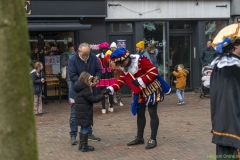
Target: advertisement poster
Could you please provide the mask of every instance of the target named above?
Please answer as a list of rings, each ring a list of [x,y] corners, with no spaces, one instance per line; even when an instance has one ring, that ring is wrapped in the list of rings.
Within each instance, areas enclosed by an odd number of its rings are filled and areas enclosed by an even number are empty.
[[[117,47],[120,48],[126,48],[126,40],[117,40]]]
[[[60,55],[57,55],[53,56],[45,56],[45,71],[47,75],[50,74],[56,74],[60,73]]]

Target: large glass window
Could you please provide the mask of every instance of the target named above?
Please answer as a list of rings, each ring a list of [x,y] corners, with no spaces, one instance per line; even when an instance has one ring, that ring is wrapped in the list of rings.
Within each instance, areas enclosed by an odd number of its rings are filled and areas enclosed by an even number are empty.
[[[227,26],[227,23],[229,22],[225,21],[205,21],[205,39],[206,43],[209,39],[212,39],[213,40],[220,30],[226,26]]]
[[[132,23],[112,23],[110,24],[111,30],[111,32],[133,32],[133,27]]]
[[[68,46],[69,44],[73,44],[74,46],[74,32],[30,32],[30,36],[29,38],[31,50],[31,55],[32,65],[37,61],[39,61],[43,63],[46,76],[46,80],[44,92],[45,97],[52,96],[58,96],[58,93],[62,94],[61,91],[57,91],[58,86],[59,87],[64,87],[68,85],[65,83],[59,83],[60,63],[60,55],[64,52],[68,50]],[[67,92],[65,92],[66,96]]]
[[[164,22],[159,22],[155,21],[153,22],[144,22],[143,25],[143,30],[144,36],[143,38],[145,42],[145,48],[149,46],[150,44],[154,44],[157,54],[158,70],[165,80],[167,80],[168,75],[168,68],[166,62],[167,58],[166,53],[166,23]]]

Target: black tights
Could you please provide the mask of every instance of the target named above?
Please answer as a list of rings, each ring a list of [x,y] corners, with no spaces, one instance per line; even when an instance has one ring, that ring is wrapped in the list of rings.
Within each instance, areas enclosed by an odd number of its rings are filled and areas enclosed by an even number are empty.
[[[113,95],[109,94],[108,96],[109,100],[110,108],[114,107],[113,106]],[[105,109],[105,99],[104,99],[101,101],[102,105],[102,109]],[[101,88],[101,91],[105,89],[106,88]]]
[[[157,104],[148,107],[147,106],[150,117],[151,136],[151,139],[156,140],[157,133],[159,124],[159,120],[157,112],[157,107],[158,103],[155,103]],[[137,135],[138,138],[143,138],[144,129],[146,124],[146,119],[145,115],[146,105],[144,104],[140,104],[141,106],[137,111],[137,124],[138,128]]]

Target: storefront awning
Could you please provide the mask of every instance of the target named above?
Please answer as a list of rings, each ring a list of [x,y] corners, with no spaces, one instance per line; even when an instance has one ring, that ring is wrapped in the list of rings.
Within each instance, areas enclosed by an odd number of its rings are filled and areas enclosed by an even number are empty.
[[[91,30],[92,27],[91,24],[57,24],[59,23],[53,24],[54,23],[49,24],[48,22],[48,24],[42,23],[36,23],[34,24],[28,24],[28,27],[29,31],[62,31],[79,30]]]

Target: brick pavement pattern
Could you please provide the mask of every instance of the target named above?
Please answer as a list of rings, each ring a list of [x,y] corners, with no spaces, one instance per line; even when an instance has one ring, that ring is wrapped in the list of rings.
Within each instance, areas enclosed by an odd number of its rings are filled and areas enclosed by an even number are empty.
[[[177,105],[177,98],[175,92],[165,97],[165,101],[158,104],[158,112],[160,123],[157,138],[158,145],[155,149],[147,150],[145,148],[147,141],[150,137],[150,124],[148,112],[146,112],[147,121],[144,134],[145,144],[129,147],[126,144],[136,136],[136,118],[131,114],[130,107],[132,99],[131,97],[123,98],[123,107],[115,105],[113,113],[108,112],[105,114],[101,114],[101,107],[100,103],[94,105],[94,119],[93,134],[100,137],[102,141],[96,142],[89,141],[89,144],[95,147],[95,151],[85,153],[78,151],[78,145],[72,146],[69,143],[69,122],[70,106],[66,100],[60,104],[57,100],[53,103],[48,104],[43,106],[43,116],[39,117],[36,117],[36,123],[39,157],[40,160],[146,160],[204,160],[211,159],[207,156],[215,153],[215,145],[211,143],[212,134],[210,132],[211,128],[210,113],[210,101],[208,96],[202,99],[199,98],[199,93],[190,92],[185,94],[185,104],[181,105]]]

